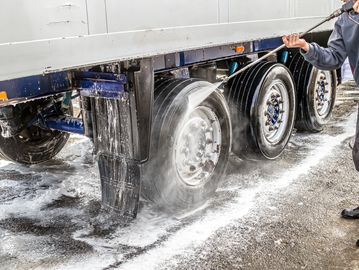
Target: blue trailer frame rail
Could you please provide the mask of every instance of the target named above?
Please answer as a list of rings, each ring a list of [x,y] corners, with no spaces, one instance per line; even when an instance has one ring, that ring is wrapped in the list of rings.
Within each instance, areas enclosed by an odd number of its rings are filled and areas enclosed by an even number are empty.
[[[5,94],[6,98],[0,99],[0,107],[3,103],[5,105],[10,101],[16,104],[17,102],[55,94],[72,90],[73,89],[72,82],[71,72],[59,72],[54,74],[39,75],[5,81],[0,81],[0,92]]]

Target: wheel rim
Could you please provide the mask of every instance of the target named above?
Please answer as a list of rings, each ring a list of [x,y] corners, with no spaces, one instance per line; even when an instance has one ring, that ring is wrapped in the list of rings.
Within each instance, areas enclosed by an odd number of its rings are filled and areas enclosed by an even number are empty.
[[[175,141],[174,156],[176,169],[180,179],[187,185],[192,186],[202,185],[210,179],[214,171],[219,159],[221,148],[221,127],[217,116],[210,107],[200,106],[192,111],[182,122]]]
[[[318,70],[318,73],[316,77],[315,84],[314,97],[314,101],[315,111],[320,118],[326,118],[330,112],[331,111],[332,93],[332,77],[330,71],[326,71]]]
[[[272,144],[276,144],[280,142],[285,134],[287,129],[288,122],[289,116],[289,97],[286,86],[282,80],[275,80],[267,87],[265,95],[260,106],[260,111],[262,112],[262,116],[260,120],[261,129],[267,141]]]

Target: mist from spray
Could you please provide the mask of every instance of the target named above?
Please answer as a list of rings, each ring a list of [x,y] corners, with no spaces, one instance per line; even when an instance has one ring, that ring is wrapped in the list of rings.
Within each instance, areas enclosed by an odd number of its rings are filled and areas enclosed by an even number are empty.
[[[187,96],[187,113],[192,111],[204,101],[215,91],[219,88],[222,83],[223,82],[219,82],[219,83],[212,84],[208,86],[204,87],[201,88],[196,91],[193,92],[188,95]]]

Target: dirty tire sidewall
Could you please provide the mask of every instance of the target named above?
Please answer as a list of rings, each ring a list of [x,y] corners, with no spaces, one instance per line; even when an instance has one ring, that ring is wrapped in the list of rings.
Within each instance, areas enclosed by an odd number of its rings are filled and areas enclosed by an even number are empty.
[[[315,101],[314,97],[316,89],[316,81],[317,75],[319,71],[318,69],[309,64],[308,67],[308,77],[306,80],[306,84],[302,90],[302,103],[301,105],[302,113],[300,121],[305,122],[301,125],[297,125],[299,130],[304,130],[313,132],[317,132],[321,131],[331,118],[332,111],[334,107],[336,95],[336,75],[335,71],[330,71],[331,81],[331,99],[329,107],[329,113],[324,117],[320,117],[317,112],[315,108]]]
[[[9,138],[5,138],[0,135],[0,157],[1,157],[7,160],[27,165],[36,164],[44,162],[50,160],[60,152],[65,145],[69,137],[68,133],[50,130],[44,130],[38,127],[31,127],[29,128],[36,129],[39,133],[43,134],[43,137],[32,140],[31,139],[26,141],[22,139],[17,135]],[[72,115],[72,105],[71,103],[69,109],[67,112],[68,114]],[[1,134],[1,127],[0,132]]]
[[[294,84],[293,79],[287,68],[281,65],[275,65],[270,69],[259,84],[254,95],[251,111],[251,130],[252,135],[256,138],[258,148],[264,157],[268,159],[274,159],[281,155],[289,141],[294,126],[296,111],[296,97],[295,88]],[[274,144],[269,143],[266,139],[264,134],[259,120],[261,116],[262,112],[259,111],[259,104],[263,101],[266,91],[273,80],[280,80],[285,86],[287,93],[289,97],[289,112],[287,125],[283,135],[278,143]]]
[[[59,153],[66,143],[70,135],[61,132],[51,131],[47,137],[42,140],[35,142],[30,143],[24,142],[20,139],[18,137],[4,138],[0,135],[0,148],[1,156],[8,160],[27,165],[41,163],[49,160]]]
[[[193,208],[201,204],[211,196],[215,191],[220,181],[223,177],[227,164],[230,148],[230,126],[229,113],[223,95],[219,92],[215,91],[204,101],[199,105],[211,108],[220,121],[222,142],[221,147],[221,153],[216,166],[209,179],[200,185],[192,186],[186,185],[179,177],[177,172],[173,153],[177,134],[181,120],[186,111],[185,99],[176,99],[180,94],[183,98],[189,93],[201,87],[211,85],[207,82],[190,79],[186,82],[180,82],[184,80],[172,81],[172,85],[168,88],[166,94],[166,89],[158,94],[163,98],[158,98],[155,103],[155,116],[152,132],[151,145],[151,156],[149,162],[143,166],[143,196],[155,202],[169,212],[175,212]],[[156,113],[161,110],[162,114]]]

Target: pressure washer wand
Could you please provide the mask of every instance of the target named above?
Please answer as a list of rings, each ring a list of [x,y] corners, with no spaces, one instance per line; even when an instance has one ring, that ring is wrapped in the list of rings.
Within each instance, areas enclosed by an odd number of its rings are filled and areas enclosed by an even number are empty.
[[[340,8],[335,11],[322,21],[309,29],[306,31],[300,34],[300,37],[302,37],[323,24],[337,17],[338,17],[345,12],[349,12],[353,11],[353,6],[356,1],[357,0],[351,0],[346,3]],[[284,44],[269,52],[258,59],[257,60],[252,62],[241,69],[232,74],[222,81],[218,83],[217,88],[239,74],[249,69],[258,63],[286,47],[285,44]]]

